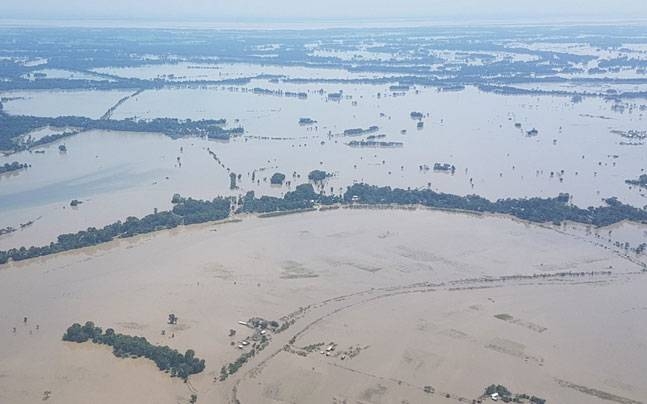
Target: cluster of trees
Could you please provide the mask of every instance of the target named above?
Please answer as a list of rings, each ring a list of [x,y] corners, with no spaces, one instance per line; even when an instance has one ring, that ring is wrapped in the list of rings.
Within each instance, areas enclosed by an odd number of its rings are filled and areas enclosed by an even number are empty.
[[[317,123],[317,121],[312,119],[308,117],[301,117],[299,120],[299,125],[311,125]]]
[[[433,167],[434,171],[441,171],[450,172],[450,170],[453,174],[456,170],[456,168],[454,165],[447,163],[442,163],[436,162]]]
[[[69,327],[63,336],[63,340],[80,343],[90,340],[95,343],[112,346],[114,355],[121,358],[134,357],[144,357],[153,361],[160,370],[168,372],[173,377],[178,377],[187,380],[190,375],[202,372],[205,368],[205,361],[196,357],[194,351],[190,349],[183,354],[166,346],[153,345],[143,337],[125,335],[117,333],[111,328],[104,330],[89,321],[82,326],[76,323]]]
[[[628,184],[647,188],[647,174],[641,174],[638,179],[632,180],[626,180],[625,182]]]
[[[265,213],[270,212],[295,210],[312,208],[316,204],[328,205],[341,202],[341,198],[334,196],[327,196],[315,192],[314,187],[310,184],[301,184],[292,191],[286,193],[283,198],[264,196],[256,199],[253,191],[248,192],[241,200],[242,205],[237,212],[254,213]]]
[[[386,187],[378,187],[365,184],[354,184],[348,188],[343,197],[345,203],[349,203],[355,201],[368,204],[419,204],[430,207],[507,214],[529,221],[542,223],[547,222],[560,223],[564,221],[570,221],[598,226],[605,226],[625,220],[641,222],[647,222],[647,211],[630,206],[622,203],[615,198],[605,199],[606,206],[594,207],[584,209],[568,204],[570,197],[567,193],[554,198],[538,198],[502,199],[492,202],[482,197],[474,195],[462,196],[435,192],[429,189],[405,189]]]
[[[319,183],[323,181],[327,178],[333,175],[331,174],[330,174],[325,171],[316,169],[316,170],[311,171],[308,175],[308,179],[316,183],[319,182]]]
[[[237,182],[236,184],[237,177],[235,173],[233,172],[232,171],[229,175],[230,179],[230,189],[233,190],[237,189]]]
[[[276,185],[282,185],[286,177],[285,174],[277,172],[272,175],[270,179],[270,183]]]
[[[244,133],[244,128],[238,127],[228,129],[222,128],[226,123],[225,119],[181,120],[173,118],[157,118],[150,120],[139,120],[129,119],[119,120],[95,119],[73,116],[62,116],[53,118],[45,117],[10,115],[0,111],[0,125],[3,129],[0,135],[0,150],[12,150],[17,151],[43,144],[68,136],[77,132],[66,132],[61,134],[46,136],[37,141],[23,144],[16,142],[16,137],[42,127],[48,126],[55,127],[72,127],[81,130],[107,130],[137,132],[148,132],[161,133],[174,138],[190,136],[206,136],[210,138],[227,140],[231,137]]]
[[[0,165],[0,174],[6,173],[8,172],[15,171],[29,167],[29,165],[25,163],[20,163],[16,161],[15,161],[11,163],[5,163],[4,165]]]
[[[173,214],[182,218],[183,224],[188,224],[201,223],[211,221],[223,220],[229,216],[231,208],[231,200],[223,198],[216,198],[210,201],[198,200],[190,198],[181,198],[175,204],[172,210]]]

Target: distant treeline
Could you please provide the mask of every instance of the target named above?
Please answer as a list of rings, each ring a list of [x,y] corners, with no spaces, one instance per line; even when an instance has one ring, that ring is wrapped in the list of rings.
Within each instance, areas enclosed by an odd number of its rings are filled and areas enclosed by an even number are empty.
[[[597,226],[606,226],[622,221],[647,222],[647,211],[624,204],[615,198],[605,199],[606,206],[583,208],[569,204],[570,196],[566,193],[554,198],[502,199],[493,202],[476,195],[461,196],[435,192],[429,189],[405,189],[357,184],[350,186],[342,196],[326,195],[316,192],[312,184],[301,184],[281,198],[268,196],[256,197],[252,190],[239,199],[217,198],[211,201],[196,200],[175,195],[172,200],[174,206],[172,210],[151,214],[142,218],[130,217],[123,222],[119,221],[99,229],[92,227],[86,230],[58,236],[57,241],[46,246],[14,249],[0,252],[0,264],[13,260],[18,261],[94,245],[120,238],[172,228],[182,224],[200,223],[228,218],[233,210],[237,213],[266,213],[312,209],[316,205],[349,204],[357,203],[371,205],[395,204],[400,205],[420,205],[436,208],[477,212],[507,214],[527,221],[539,223],[551,222],[557,224],[568,221]]]
[[[479,27],[420,27],[392,30],[363,28],[349,30],[263,31],[261,35],[256,32],[192,30],[127,30],[75,28],[25,28],[7,27],[0,29],[0,45],[2,49],[0,92],[21,89],[145,89],[184,85],[201,86],[240,82],[249,83],[254,76],[238,79],[208,81],[194,80],[178,82],[173,75],[144,79],[100,73],[96,69],[188,63],[196,64],[188,68],[213,69],[214,63],[244,63],[276,66],[337,69],[358,73],[370,72],[374,78],[357,75],[351,79],[304,78],[262,74],[255,77],[286,82],[351,83],[390,84],[396,91],[410,86],[435,86],[443,90],[459,89],[467,85],[509,85],[520,82],[539,83],[550,82],[595,83],[596,77],[571,77],[575,74],[604,74],[605,83],[620,83],[619,79],[607,77],[612,73],[631,70],[644,75],[647,68],[647,61],[632,55],[632,44],[640,43],[645,28],[638,26],[630,27],[625,24],[616,26],[509,27],[489,28],[486,33]],[[592,54],[587,55],[567,50],[556,51],[537,49],[525,44],[534,42],[538,38],[547,38],[557,44],[578,38],[592,48],[615,50],[619,55],[610,58]],[[43,69],[60,69],[92,76],[95,80],[72,78],[49,78]],[[391,55],[384,58],[346,58],[341,55],[368,51]],[[334,93],[331,99],[342,99],[342,93]],[[621,96],[640,96],[629,91]],[[460,57],[446,56],[446,52],[454,53]],[[586,68],[592,60],[594,67]]]
[[[69,116],[61,116],[56,118],[15,115],[10,115],[0,111],[0,150],[9,150],[16,151],[53,141],[74,133],[70,132],[47,136],[33,143],[21,143],[16,141],[16,137],[46,126],[57,127],[71,127],[80,130],[105,130],[139,132],[150,132],[161,133],[174,138],[178,138],[186,136],[206,136],[219,139],[227,140],[233,135],[243,134],[244,129],[240,127],[229,129],[222,128],[226,123],[225,119],[187,120],[180,120],[173,118],[157,118],[150,120],[135,120],[131,119],[117,120],[98,120],[85,117]]]
[[[93,322],[88,321],[82,326],[76,323],[69,327],[63,336],[62,340],[80,343],[90,340],[94,343],[108,345],[113,347],[113,355],[122,358],[133,358],[144,357],[153,361],[160,370],[169,372],[172,377],[178,377],[187,380],[190,375],[202,372],[205,367],[205,361],[196,357],[194,351],[190,349],[183,354],[166,346],[159,346],[151,344],[146,338],[116,333],[112,328],[107,328],[104,333],[100,327],[96,327]]]

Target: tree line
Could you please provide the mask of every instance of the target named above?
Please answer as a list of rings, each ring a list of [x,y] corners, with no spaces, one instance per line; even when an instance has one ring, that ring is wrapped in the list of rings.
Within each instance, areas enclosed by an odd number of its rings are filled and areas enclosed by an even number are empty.
[[[0,251],[0,264],[5,263],[10,259],[17,261],[95,245],[111,241],[117,238],[124,238],[165,229],[174,228],[181,224],[192,224],[225,219],[229,216],[231,203],[228,199],[218,198],[211,201],[195,200],[191,198],[183,198],[179,196],[173,198],[174,206],[172,210],[159,212],[142,217],[144,218],[129,217],[124,221],[118,221],[98,229],[93,227],[74,233],[62,234],[57,237],[57,241],[45,246],[13,249],[6,251]]]
[[[477,195],[461,196],[435,192],[429,189],[405,189],[357,184],[350,186],[342,196],[328,195],[316,192],[311,183],[300,185],[282,197],[262,196],[258,199],[252,190],[236,200],[221,197],[208,201],[185,198],[177,194],[172,197],[173,209],[148,215],[141,218],[132,217],[108,225],[100,229],[92,227],[79,232],[59,235],[57,241],[45,246],[13,249],[0,252],[0,265],[11,260],[18,261],[26,259],[94,245],[112,240],[160,230],[173,228],[183,224],[192,224],[226,219],[234,211],[238,213],[263,213],[310,209],[317,205],[348,204],[357,203],[371,205],[389,204],[402,205],[420,205],[435,208],[476,212],[507,214],[530,222],[559,224],[565,221],[569,221],[603,227],[626,220],[647,223],[647,211],[622,203],[616,198],[605,199],[606,206],[580,208],[569,203],[570,195],[562,194],[553,198],[538,198],[500,199],[493,202]]]
[[[402,204],[411,205],[418,204],[429,207],[492,213],[506,214],[528,221],[540,223],[552,222],[558,224],[564,221],[569,221],[601,227],[610,225],[625,220],[640,222],[647,222],[647,211],[624,204],[614,197],[605,199],[606,206],[582,208],[569,204],[570,194],[562,194],[553,198],[513,198],[500,199],[493,202],[476,195],[461,196],[435,192],[429,189],[406,189],[372,186],[365,184],[354,184],[348,188],[343,197],[345,203],[355,202],[369,204]]]

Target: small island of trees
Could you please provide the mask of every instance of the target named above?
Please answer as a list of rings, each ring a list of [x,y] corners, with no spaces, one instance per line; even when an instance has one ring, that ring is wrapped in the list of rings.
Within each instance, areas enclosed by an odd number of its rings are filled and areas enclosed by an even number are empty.
[[[333,175],[331,174],[330,174],[325,171],[316,169],[316,170],[311,171],[308,175],[308,179],[316,183],[321,182],[328,178],[329,177]]]
[[[270,183],[274,185],[282,185],[286,177],[285,174],[277,172],[272,175],[270,179]]]
[[[186,381],[190,375],[202,372],[205,368],[205,361],[196,357],[194,351],[190,349],[183,354],[166,346],[152,345],[145,337],[132,336],[116,333],[111,327],[104,331],[89,320],[82,326],[76,323],[69,327],[62,337],[63,341],[82,343],[90,340],[94,343],[112,346],[114,355],[121,358],[135,358],[144,357],[153,361],[159,369],[168,373],[173,377],[180,377]]]
[[[15,161],[11,163],[5,163],[4,165],[0,165],[0,174],[16,171],[29,167],[29,165],[25,163],[20,163],[16,161]]]
[[[299,125],[305,126],[307,125],[311,125],[317,123],[317,121],[312,119],[308,117],[303,117],[299,119]]]

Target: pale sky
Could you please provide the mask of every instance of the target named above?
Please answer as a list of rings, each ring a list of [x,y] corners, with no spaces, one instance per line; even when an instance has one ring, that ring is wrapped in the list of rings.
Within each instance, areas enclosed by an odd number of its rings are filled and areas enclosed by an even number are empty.
[[[110,19],[232,21],[347,19],[387,19],[416,18],[446,20],[452,18],[475,20],[481,19],[528,20],[538,19],[542,20],[551,19],[563,20],[589,18],[598,20],[611,19],[647,19],[647,0],[0,0],[0,18],[39,19],[47,18],[62,19]]]

